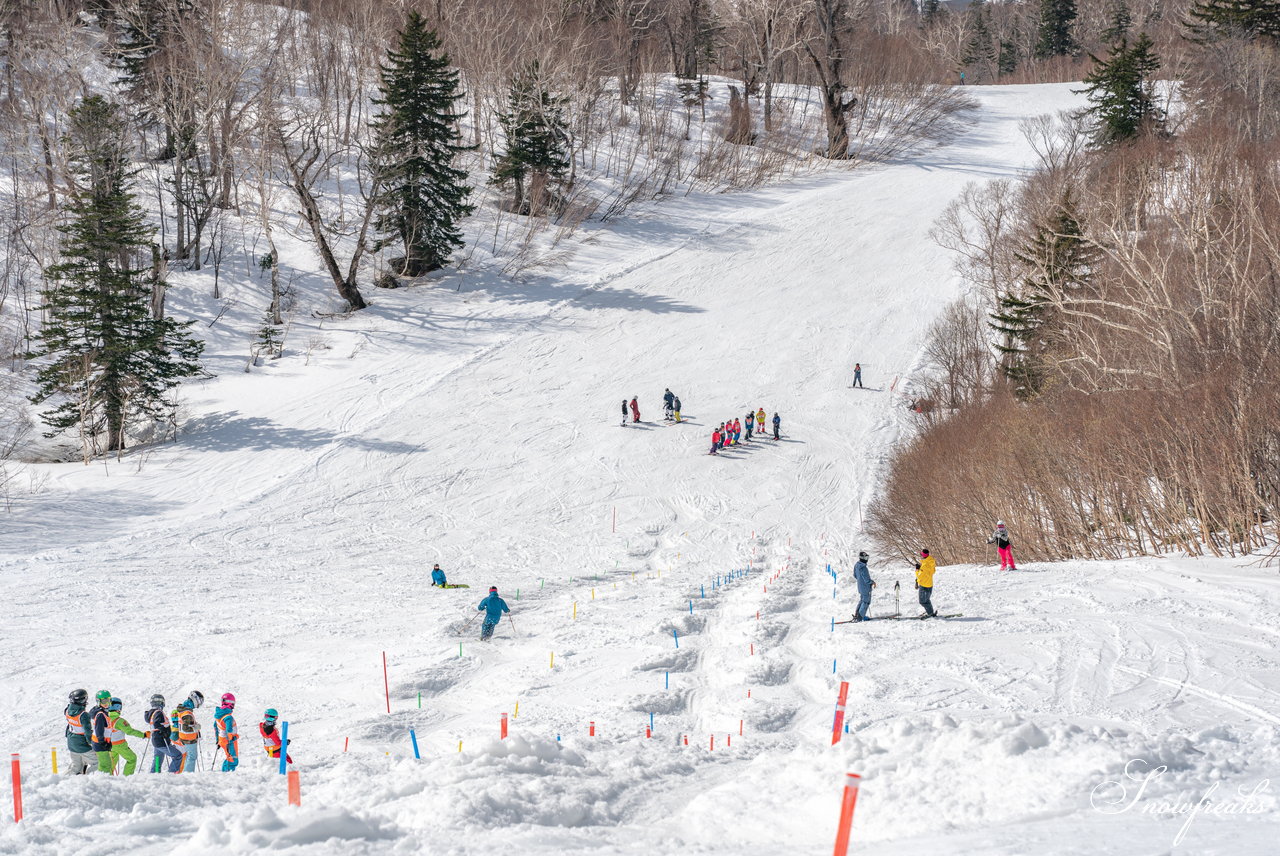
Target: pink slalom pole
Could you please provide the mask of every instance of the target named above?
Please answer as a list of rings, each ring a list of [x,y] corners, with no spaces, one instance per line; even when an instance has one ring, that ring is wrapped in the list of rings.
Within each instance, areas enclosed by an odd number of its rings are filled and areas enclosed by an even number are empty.
[[[847,856],[850,839],[850,829],[855,807],[861,776],[848,772],[842,800],[841,812],[833,856]]]
[[[832,745],[837,744],[841,740],[846,708],[846,704],[849,686],[848,681],[842,681],[840,687],[836,708],[832,738]]]
[[[384,670],[384,690],[386,698],[386,705],[387,713],[390,714],[389,691],[389,682],[388,678],[386,654],[384,650],[382,655]]]

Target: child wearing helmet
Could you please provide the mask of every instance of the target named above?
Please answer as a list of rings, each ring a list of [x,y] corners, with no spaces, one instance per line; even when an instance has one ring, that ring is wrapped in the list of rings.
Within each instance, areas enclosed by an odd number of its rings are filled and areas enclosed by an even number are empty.
[[[181,702],[172,712],[171,727],[175,746],[182,755],[178,772],[194,772],[198,764],[200,728],[194,716],[194,709],[203,703],[203,695],[194,690],[189,697]]]
[[[101,690],[96,693],[95,698],[97,703],[91,712],[92,728],[92,747],[97,757],[97,768],[99,772],[112,773],[111,740],[111,727],[108,714],[112,696],[108,690]]]
[[[491,638],[496,627],[500,621],[503,613],[509,613],[510,611],[506,603],[498,594],[497,586],[491,586],[488,595],[479,605],[477,609],[486,613],[482,626],[480,641],[487,641]]]
[[[77,775],[87,773],[97,767],[97,757],[90,741],[92,736],[92,720],[87,708],[88,700],[87,690],[77,689],[69,693],[69,703],[64,711],[67,748],[70,755],[70,762],[66,767],[66,775]]]
[[[869,555],[863,550],[859,555],[858,561],[854,567],[854,575],[859,595],[859,602],[853,620],[858,621],[864,621],[869,620],[869,610],[871,601],[872,589],[876,587],[875,581],[870,577],[868,565]]]
[[[988,544],[996,543],[1001,570],[1017,570],[1012,553],[1010,536],[1003,520],[999,520],[996,525],[996,529],[988,540]]]
[[[145,739],[149,734],[134,729],[122,715],[122,700],[113,696],[108,709],[108,718],[110,726],[110,735],[112,747],[110,751],[113,772],[118,768],[120,759],[124,760],[123,775],[131,775],[136,772],[137,756],[127,742],[126,735]]]
[[[278,712],[274,708],[270,708],[265,711],[263,720],[259,726],[260,733],[264,741],[264,747],[268,757],[278,760],[282,746],[281,737],[277,728]],[[292,760],[286,751],[286,763],[292,764]]]
[[[431,573],[431,585],[434,587],[444,587],[447,583],[446,575],[438,564],[435,564]]]
[[[239,758],[238,751],[238,732],[233,713],[236,698],[230,693],[226,693],[222,696],[220,706],[215,708],[215,737],[217,744],[224,754],[224,759],[221,769],[224,773],[234,771],[238,765]]]
[[[164,711],[165,699],[162,694],[153,694],[149,701],[149,708],[145,715],[154,756],[151,772],[155,773],[166,772],[177,772],[182,759],[182,754],[173,744],[171,736],[172,731],[169,720]]]

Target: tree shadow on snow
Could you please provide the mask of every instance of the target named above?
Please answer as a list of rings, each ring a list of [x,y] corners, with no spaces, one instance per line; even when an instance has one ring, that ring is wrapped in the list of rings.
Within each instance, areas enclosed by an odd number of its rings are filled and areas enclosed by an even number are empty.
[[[418,451],[423,447],[395,441],[383,441],[369,437],[337,434],[327,430],[287,427],[261,416],[242,416],[236,411],[200,416],[187,422],[179,439],[181,443],[197,450],[222,452],[231,451],[260,451],[285,448],[314,449],[338,442],[352,447],[394,454],[404,454]]]

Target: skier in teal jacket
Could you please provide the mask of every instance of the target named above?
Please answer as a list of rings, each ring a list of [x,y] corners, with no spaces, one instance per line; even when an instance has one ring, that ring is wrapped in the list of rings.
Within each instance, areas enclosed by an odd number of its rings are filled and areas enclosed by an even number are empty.
[[[503,613],[510,613],[510,609],[503,599],[498,595],[498,590],[496,586],[491,586],[488,595],[479,605],[477,609],[486,613],[482,626],[481,641],[487,641],[492,635],[501,618]]]

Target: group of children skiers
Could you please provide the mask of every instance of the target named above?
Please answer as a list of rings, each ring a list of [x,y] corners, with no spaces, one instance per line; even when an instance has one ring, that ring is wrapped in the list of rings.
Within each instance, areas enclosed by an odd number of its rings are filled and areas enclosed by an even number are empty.
[[[106,690],[97,691],[94,705],[90,708],[87,689],[71,691],[65,712],[65,731],[70,760],[66,767],[68,775],[82,774],[94,771],[132,775],[137,769],[138,757],[128,744],[126,736],[149,739],[148,747],[155,753],[150,772],[194,772],[198,767],[201,730],[194,713],[205,701],[202,693],[194,691],[167,714],[165,697],[159,694],[152,695],[144,717],[147,727],[145,731],[136,730],[123,716],[123,701]],[[235,696],[227,692],[214,710],[214,736],[217,748],[225,755],[221,768],[223,772],[235,771],[239,762],[239,734],[234,716]],[[268,708],[259,727],[267,756],[279,759],[282,743],[277,727],[278,711]],[[286,752],[286,762],[293,762]]]
[[[712,446],[709,454],[716,454],[725,447],[739,445],[743,442],[743,421],[735,417],[734,419],[720,424],[712,433]],[[750,441],[754,433],[762,436],[766,436],[766,411],[761,407],[756,413],[748,411],[745,417],[745,441]],[[772,420],[773,436],[774,441],[780,439],[780,415],[775,413]]]
[[[918,593],[918,600],[925,613],[922,617],[936,617],[938,613],[933,606],[931,600],[937,563],[928,549],[920,549],[920,559],[915,564],[915,587]],[[862,550],[854,567],[854,576],[859,596],[859,601],[851,620],[855,622],[870,620],[869,613],[872,591],[877,585],[870,575],[868,564],[869,554]],[[994,532],[987,542],[996,544],[1001,563],[1001,570],[1016,570],[1012,553],[1011,540],[1004,521],[998,521]]]

